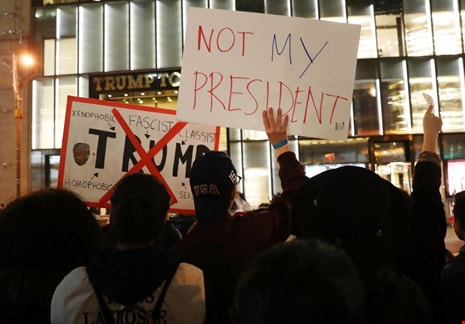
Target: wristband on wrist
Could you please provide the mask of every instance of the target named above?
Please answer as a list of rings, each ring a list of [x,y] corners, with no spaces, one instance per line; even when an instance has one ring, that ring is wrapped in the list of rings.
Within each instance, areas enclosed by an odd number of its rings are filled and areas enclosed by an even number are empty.
[[[434,163],[440,166],[441,164],[441,160],[438,154],[434,152],[427,151],[423,151],[419,153],[417,160],[417,162],[429,162]]]
[[[282,147],[288,144],[288,139],[287,138],[283,139],[283,140],[272,145],[274,149],[277,149]]]

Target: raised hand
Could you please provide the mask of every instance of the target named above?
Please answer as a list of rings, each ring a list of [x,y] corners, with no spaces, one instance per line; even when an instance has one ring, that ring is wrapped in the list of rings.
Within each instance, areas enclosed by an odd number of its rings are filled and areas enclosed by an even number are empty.
[[[428,103],[428,107],[423,118],[423,130],[424,134],[422,151],[437,152],[437,138],[442,126],[442,119],[433,113],[433,105]]]
[[[274,145],[282,141],[287,140],[287,134],[288,116],[282,116],[282,110],[278,107],[276,117],[274,115],[274,111],[271,107],[262,112],[262,117],[266,132],[268,137],[271,144]]]

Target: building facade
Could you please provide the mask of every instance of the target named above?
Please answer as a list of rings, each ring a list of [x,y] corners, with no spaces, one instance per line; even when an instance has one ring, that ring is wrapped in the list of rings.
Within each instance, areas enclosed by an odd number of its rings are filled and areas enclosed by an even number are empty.
[[[120,80],[149,73],[165,80],[172,73],[181,78],[181,63],[187,8],[194,7],[255,12],[357,24],[362,26],[348,137],[345,141],[322,140],[295,136],[290,142],[310,175],[345,164],[359,165],[372,169],[401,188],[410,191],[413,165],[416,156],[421,149],[422,118],[426,107],[423,97],[424,92],[432,95],[443,121],[443,127],[440,139],[440,153],[443,160],[443,194],[446,204],[455,191],[465,190],[465,115],[464,111],[465,89],[464,57],[465,39],[465,0],[318,0],[162,0],[60,1],[33,1],[32,16],[33,34],[30,41],[42,68],[32,81],[29,111],[30,116],[27,120],[30,170],[26,189],[31,190],[54,185],[58,167],[67,95],[89,97],[176,109],[177,94],[175,82],[167,88],[144,89],[100,86],[96,80],[109,80],[115,84]],[[243,177],[241,189],[252,206],[268,201],[280,188],[274,156],[264,133],[239,129],[222,129],[220,149],[228,151]]]
[[[29,84],[37,71],[35,66],[31,69],[24,68],[18,61],[22,53],[27,53],[31,51],[31,2],[27,0],[5,0],[0,2],[0,207],[24,193],[28,192],[29,188],[30,127],[31,123],[29,111],[30,99]]]

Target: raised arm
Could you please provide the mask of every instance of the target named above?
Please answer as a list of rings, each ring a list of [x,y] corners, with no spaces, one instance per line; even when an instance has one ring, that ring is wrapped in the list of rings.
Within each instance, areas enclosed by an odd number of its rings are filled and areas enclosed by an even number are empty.
[[[424,290],[433,307],[436,322],[440,324],[443,311],[443,302],[440,296],[439,281],[445,258],[445,245],[444,240],[446,232],[446,221],[444,208],[440,192],[441,180],[441,160],[437,153],[437,142],[442,123],[441,118],[433,114],[433,105],[429,104],[423,118],[423,129],[424,133],[422,151],[418,156],[414,171],[412,199],[412,208],[414,215],[414,233],[413,237],[414,247],[412,259],[413,268],[411,275]]]
[[[283,116],[280,108],[277,109],[276,118],[274,116],[274,112],[273,108],[268,108],[270,109],[262,111],[262,117],[265,130],[269,139],[270,143],[276,151],[276,153],[278,156],[285,152],[290,151],[290,148],[288,144],[287,131],[288,119],[287,115]]]
[[[437,153],[437,147],[438,135],[441,129],[442,125],[442,121],[440,117],[434,115],[433,110],[433,105],[429,105],[423,119],[423,127],[424,135],[422,147],[422,151],[426,152],[430,152]]]
[[[275,110],[270,108],[262,112],[262,116],[264,127],[270,142],[278,157],[279,170],[279,174],[283,191],[283,199],[290,203],[297,189],[302,183],[308,179],[305,175],[305,171],[303,165],[297,160],[288,143],[287,132],[287,128],[289,120],[288,116],[282,114],[282,110],[279,108]]]

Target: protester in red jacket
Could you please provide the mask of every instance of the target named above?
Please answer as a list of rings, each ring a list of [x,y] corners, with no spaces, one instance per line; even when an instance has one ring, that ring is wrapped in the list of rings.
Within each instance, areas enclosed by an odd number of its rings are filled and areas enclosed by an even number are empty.
[[[283,190],[281,195],[273,199],[269,207],[245,212],[239,212],[232,215],[228,212],[236,195],[236,186],[239,180],[235,167],[227,154],[215,151],[208,152],[194,161],[190,174],[190,184],[194,199],[196,216],[198,220],[183,239],[177,242],[171,250],[183,260],[202,269],[213,288],[216,299],[217,313],[220,323],[227,323],[231,320],[229,314],[235,287],[243,268],[261,251],[275,244],[286,240],[290,233],[290,204],[295,192],[307,178],[303,167],[289,147],[287,137],[288,116],[283,117],[279,108],[275,118],[272,108],[263,112],[263,121],[268,137],[276,152],[280,169],[279,174]]]

